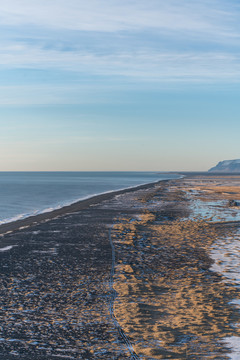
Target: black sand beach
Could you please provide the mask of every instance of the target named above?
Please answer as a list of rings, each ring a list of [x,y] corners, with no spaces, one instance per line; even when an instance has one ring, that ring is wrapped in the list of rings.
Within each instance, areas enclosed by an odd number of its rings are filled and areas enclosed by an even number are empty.
[[[213,262],[210,256],[210,248],[217,239],[233,235],[239,230],[240,220],[228,218],[215,219],[210,212],[208,216],[194,213],[194,204],[199,202],[207,207],[207,201],[220,202],[217,209],[220,215],[225,213],[229,198],[239,199],[238,189],[239,177],[196,175],[190,175],[180,180],[171,180],[99,196],[56,211],[1,226],[0,231],[2,235],[0,252],[1,288],[0,360],[61,359],[229,359],[230,349],[224,338],[239,337],[240,313],[231,301],[240,297],[238,287],[223,281],[223,276],[211,269]],[[224,192],[219,190],[224,185]]]

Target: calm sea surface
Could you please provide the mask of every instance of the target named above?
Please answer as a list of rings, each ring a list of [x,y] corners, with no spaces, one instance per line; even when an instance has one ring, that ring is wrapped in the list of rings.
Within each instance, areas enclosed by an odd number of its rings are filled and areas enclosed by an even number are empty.
[[[72,203],[76,201],[102,193],[135,186],[160,180],[175,178],[179,177],[178,175],[168,174],[162,174],[151,172],[0,172],[0,224],[23,218],[32,215],[52,210]]]

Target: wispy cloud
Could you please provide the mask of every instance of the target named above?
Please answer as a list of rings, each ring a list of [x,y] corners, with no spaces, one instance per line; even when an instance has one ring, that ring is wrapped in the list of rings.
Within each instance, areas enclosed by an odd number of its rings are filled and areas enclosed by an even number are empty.
[[[240,80],[240,69],[239,54],[207,51],[189,52],[158,51],[154,49],[151,51],[140,51],[116,52],[113,54],[99,54],[89,51],[65,51],[50,49],[45,49],[40,47],[25,45],[20,45],[8,46],[0,48],[0,64],[2,67],[13,68],[19,67],[23,68],[60,70],[76,72],[84,74],[111,76],[120,76],[134,79],[138,78],[145,81],[174,80],[192,81],[199,80]]]
[[[161,85],[167,82],[240,82],[240,47],[239,43],[240,29],[239,21],[240,9],[235,0],[203,0],[199,2],[188,0],[148,0],[91,0],[87,1],[71,0],[67,2],[62,0],[11,0],[0,3],[0,29],[2,36],[0,40],[0,64],[2,69],[18,70],[25,69],[51,71],[60,70],[62,78],[57,87],[48,80],[45,86],[36,88],[24,86],[24,93],[19,92],[19,102],[23,101],[24,95],[27,101],[41,94],[37,101],[61,102],[65,92],[68,98],[73,97],[73,103],[81,91],[98,85],[92,83],[92,79],[97,76],[103,77],[101,87],[106,86],[106,79],[111,79],[111,86],[121,86],[121,81],[157,83]],[[5,92],[0,89],[3,94],[1,102],[11,102],[10,90]],[[69,72],[77,74],[75,84],[67,77]],[[36,73],[36,83],[41,78]],[[22,85],[16,80],[16,86]],[[81,82],[81,75],[85,80]]]
[[[91,0],[87,1],[71,0],[67,2],[62,0],[20,0],[9,0],[11,1],[1,3],[0,9],[1,11],[1,24],[8,25],[31,25],[59,29],[65,29],[87,31],[97,31],[107,32],[129,30],[140,30],[148,28],[153,29],[182,30],[201,32],[220,32],[230,35],[234,33],[233,25],[233,20],[237,21],[237,16],[235,2],[231,1],[217,0],[204,0],[200,2],[195,2],[188,0],[182,0],[181,2],[174,0],[150,0],[147,2],[143,0]]]

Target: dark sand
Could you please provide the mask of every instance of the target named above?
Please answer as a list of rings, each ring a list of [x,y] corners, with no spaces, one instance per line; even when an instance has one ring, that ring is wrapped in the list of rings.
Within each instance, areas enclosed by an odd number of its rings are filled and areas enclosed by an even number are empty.
[[[184,359],[229,359],[230,350],[222,339],[232,336],[239,336],[240,313],[230,300],[239,298],[239,288],[223,282],[222,276],[211,270],[212,260],[209,255],[210,246],[220,237],[232,235],[238,230],[240,222],[231,218],[221,219],[194,217],[193,201],[199,201],[207,206],[206,195],[213,201],[228,201],[227,187],[231,187],[231,196],[237,199],[239,177],[188,174],[185,179],[167,181],[138,188],[99,196],[50,213],[1,226],[1,248],[13,246],[10,250],[0,251],[1,290],[0,359],[8,360],[13,359],[29,360],[36,359]],[[225,185],[221,196],[214,188]],[[222,202],[218,212],[224,213],[226,205]]]

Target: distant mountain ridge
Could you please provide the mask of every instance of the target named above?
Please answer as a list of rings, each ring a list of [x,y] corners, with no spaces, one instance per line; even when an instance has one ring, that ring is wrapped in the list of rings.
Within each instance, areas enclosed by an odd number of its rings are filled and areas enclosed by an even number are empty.
[[[237,159],[233,160],[229,160],[221,161],[215,166],[208,170],[210,172],[227,172],[231,173],[232,172],[236,173],[240,173],[240,159]]]

